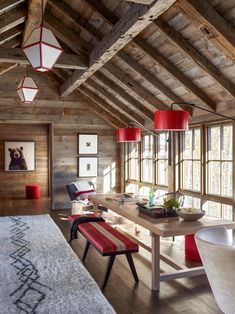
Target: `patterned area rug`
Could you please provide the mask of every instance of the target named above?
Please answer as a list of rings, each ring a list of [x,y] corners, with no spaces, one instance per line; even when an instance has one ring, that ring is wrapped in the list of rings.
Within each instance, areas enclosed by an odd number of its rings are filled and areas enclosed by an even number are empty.
[[[48,215],[39,215],[35,216],[26,216],[0,217],[0,314],[24,313],[31,314],[35,313],[46,314],[74,314],[79,313],[83,314],[100,313],[110,314],[115,312],[103,295],[95,282],[70,247],[57,226]]]

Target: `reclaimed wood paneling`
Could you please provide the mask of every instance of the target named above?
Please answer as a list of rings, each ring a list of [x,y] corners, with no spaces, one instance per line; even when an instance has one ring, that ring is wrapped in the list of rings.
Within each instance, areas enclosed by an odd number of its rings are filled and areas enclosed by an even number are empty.
[[[48,125],[26,124],[14,124],[2,123],[0,126],[0,181],[1,181],[0,198],[4,197],[19,198],[25,198],[25,185],[28,184],[37,183],[40,185],[41,195],[44,196],[48,196],[49,182],[48,176],[49,172],[48,163]],[[36,142],[36,171],[30,172],[5,172],[4,159],[4,141],[13,141],[15,140],[26,141],[31,140]]]

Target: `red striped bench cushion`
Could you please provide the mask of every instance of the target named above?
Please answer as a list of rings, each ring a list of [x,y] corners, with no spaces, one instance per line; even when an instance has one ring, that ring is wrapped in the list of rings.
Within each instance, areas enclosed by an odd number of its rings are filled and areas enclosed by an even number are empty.
[[[88,222],[79,224],[78,229],[84,236],[102,255],[107,254],[107,255],[112,253],[119,252],[127,252],[129,251],[134,252],[138,252],[139,246],[127,237],[111,226],[104,222]],[[74,214],[73,220],[80,217],[74,217]],[[72,219],[70,217],[70,222]]]

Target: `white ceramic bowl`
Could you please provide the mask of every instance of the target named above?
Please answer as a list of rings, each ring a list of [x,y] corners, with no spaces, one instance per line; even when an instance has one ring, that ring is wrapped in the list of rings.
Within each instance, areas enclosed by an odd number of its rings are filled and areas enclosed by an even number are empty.
[[[205,215],[205,211],[202,210],[198,213],[185,213],[181,212],[181,211],[179,208],[177,211],[176,209],[176,213],[179,214],[177,215],[186,221],[195,221],[200,219]]]

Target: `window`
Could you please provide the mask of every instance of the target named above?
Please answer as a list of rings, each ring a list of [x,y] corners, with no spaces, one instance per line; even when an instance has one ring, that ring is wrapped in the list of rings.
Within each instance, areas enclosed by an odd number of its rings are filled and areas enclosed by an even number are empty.
[[[130,142],[129,145],[129,179],[134,180],[139,180],[139,146],[137,142]]]
[[[207,161],[206,165],[207,173],[207,194],[219,195],[225,197],[232,197],[232,176],[233,172],[232,161],[233,157],[232,156],[233,145],[232,132],[232,124],[224,124],[224,125],[208,127],[207,130]]]
[[[211,201],[206,201],[203,205],[203,210],[205,210],[207,215],[219,218],[223,218],[229,220],[233,220],[233,210],[232,206]]]
[[[201,162],[200,160],[201,152],[200,129],[201,128],[193,128],[182,134],[181,141],[182,152],[181,159],[181,188],[186,190],[201,191],[200,183],[201,179],[201,173],[200,168]]]
[[[142,160],[141,167],[142,165],[141,174],[141,180],[144,182],[153,183],[153,136],[151,135],[144,135],[142,142]]]
[[[168,184],[168,144],[167,140],[168,134],[166,133],[160,133],[158,138],[157,136],[156,139],[156,162],[155,160],[156,168],[156,182],[158,185],[162,185],[167,186]]]

